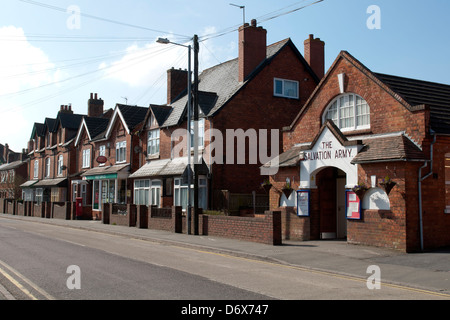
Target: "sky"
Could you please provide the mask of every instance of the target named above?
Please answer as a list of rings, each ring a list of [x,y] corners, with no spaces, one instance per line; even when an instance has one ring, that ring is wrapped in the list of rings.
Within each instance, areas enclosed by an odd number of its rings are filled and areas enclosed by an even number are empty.
[[[114,108],[117,103],[144,106],[166,103],[166,71],[172,67],[186,69],[188,64],[188,51],[185,46],[156,44],[156,38],[162,37],[183,45],[191,44],[193,35],[198,35],[200,40],[199,71],[238,57],[238,27],[244,22],[254,19],[267,30],[268,45],[290,37],[302,54],[303,42],[311,33],[325,42],[325,69],[329,68],[341,50],[346,50],[372,71],[441,83],[450,84],[450,49],[448,16],[450,12],[450,0],[322,0],[276,0],[214,0],[168,0],[164,1],[144,0],[119,1],[115,0],[3,0],[0,16],[0,143],[9,145],[10,149],[19,152],[26,147],[35,122],[44,122],[45,118],[56,118],[61,105],[71,104],[75,113],[86,114],[90,93],[97,93],[105,102],[105,108]],[[246,6],[244,10],[237,6]]]

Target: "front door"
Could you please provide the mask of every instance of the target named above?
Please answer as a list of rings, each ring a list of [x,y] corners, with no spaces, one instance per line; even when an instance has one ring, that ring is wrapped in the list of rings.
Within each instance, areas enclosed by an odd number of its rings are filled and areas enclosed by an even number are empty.
[[[320,223],[320,239],[328,239],[345,238],[347,234],[347,225],[345,213],[345,194],[346,176],[344,172],[336,168],[331,167],[321,170],[316,176],[316,181],[319,191]]]

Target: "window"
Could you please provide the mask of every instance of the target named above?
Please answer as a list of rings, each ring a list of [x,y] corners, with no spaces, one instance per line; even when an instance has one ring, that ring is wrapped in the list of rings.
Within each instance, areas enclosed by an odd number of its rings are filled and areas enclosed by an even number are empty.
[[[44,200],[43,197],[43,189],[41,188],[37,188],[36,191],[35,198],[38,205],[42,204],[43,200]]]
[[[161,181],[157,180],[153,180],[151,184],[151,205],[153,205],[159,207],[160,207],[161,201]]]
[[[60,155],[58,158],[57,171],[57,175],[60,176],[63,174],[63,155]]]
[[[39,162],[40,161],[36,160],[34,162],[34,169],[33,167],[34,173],[34,179],[38,179],[38,172],[39,166]]]
[[[160,207],[161,203],[161,186],[162,184],[160,180],[136,180],[134,184],[134,204],[139,205],[148,205],[146,206],[152,205]]]
[[[158,129],[154,130],[150,130],[148,133],[147,152],[148,155],[152,155],[159,154],[160,148],[160,130]]]
[[[199,119],[198,124],[198,147],[204,147],[204,143],[205,125],[205,119],[203,118],[201,119]],[[191,124],[191,148],[194,148],[194,122],[192,119]]]
[[[103,145],[99,147],[99,156],[106,156],[106,147],[107,146]],[[103,166],[106,164],[104,163],[100,163],[99,166]]]
[[[174,181],[174,200],[175,206],[182,206],[182,210],[186,210],[188,201],[188,187],[187,183],[183,183],[182,178],[175,178]],[[207,180],[203,177],[199,177],[199,207],[203,209],[207,209]],[[194,195],[194,187],[192,183],[190,191],[190,203],[192,207],[194,203],[193,201]]]
[[[151,180],[136,180],[134,183],[134,204],[139,205],[149,205],[150,182],[150,181]]]
[[[50,147],[51,145],[51,133],[49,132],[48,134],[47,147]]]
[[[331,120],[343,131],[362,129],[366,129],[370,128],[370,109],[366,101],[358,95],[352,94],[346,94],[339,96],[334,100],[333,100],[325,112],[323,121]]]
[[[117,142],[116,145],[116,163],[125,162],[126,160],[126,141],[121,141],[123,142]]]
[[[49,158],[48,157],[45,161],[45,177],[48,178],[50,177],[51,160],[50,158]]]
[[[275,78],[274,81],[274,95],[280,97],[282,97],[298,99],[299,97],[298,90],[299,92],[299,82],[295,81],[280,79]]]
[[[84,149],[82,153],[82,168],[89,168],[90,166],[90,149]]]

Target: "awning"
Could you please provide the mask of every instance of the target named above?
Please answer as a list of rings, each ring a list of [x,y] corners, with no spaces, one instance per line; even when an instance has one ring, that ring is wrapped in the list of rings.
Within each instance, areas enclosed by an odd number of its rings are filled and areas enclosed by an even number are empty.
[[[20,185],[21,188],[30,188],[36,184],[36,183],[40,181],[38,180],[31,180],[29,181],[28,181]]]
[[[82,174],[81,175],[84,180],[104,180],[108,179],[127,178],[128,176],[130,165],[128,164],[121,165],[117,165],[105,167],[97,167],[89,170]]]
[[[61,178],[57,179],[47,179],[41,180],[32,186],[35,187],[67,187],[67,183],[68,179],[66,178]]]
[[[188,157],[179,157],[179,158],[151,161],[142,167],[134,173],[130,175],[130,178],[137,178],[163,176],[179,176],[184,174],[187,168],[188,164]],[[199,166],[199,174],[204,175],[208,174],[209,170],[202,157],[202,160]],[[194,167],[194,162],[192,157],[191,159],[191,165],[192,171]]]

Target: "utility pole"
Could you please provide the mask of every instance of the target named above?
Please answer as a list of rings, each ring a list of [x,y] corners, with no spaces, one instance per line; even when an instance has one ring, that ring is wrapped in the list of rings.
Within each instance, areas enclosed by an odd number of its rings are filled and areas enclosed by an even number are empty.
[[[199,146],[198,143],[198,131],[199,111],[198,88],[199,78],[198,61],[199,47],[198,36],[194,35],[193,41],[194,53],[194,86],[193,90],[194,124],[194,234],[199,236],[199,187],[198,166],[199,162],[198,151]]]

